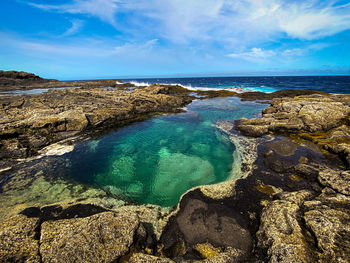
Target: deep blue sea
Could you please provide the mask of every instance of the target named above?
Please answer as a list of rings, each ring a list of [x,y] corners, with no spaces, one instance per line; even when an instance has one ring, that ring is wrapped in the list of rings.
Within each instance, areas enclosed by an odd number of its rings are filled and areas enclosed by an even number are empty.
[[[126,82],[131,82],[137,85],[151,84],[154,83],[180,84],[188,88],[199,89],[205,88],[224,89],[236,87],[243,88],[247,90],[253,91],[272,92],[283,89],[310,89],[322,91],[330,93],[341,94],[350,94],[350,76],[280,76],[276,77],[270,76],[265,77],[209,77],[187,78],[162,78],[140,79],[122,79]]]

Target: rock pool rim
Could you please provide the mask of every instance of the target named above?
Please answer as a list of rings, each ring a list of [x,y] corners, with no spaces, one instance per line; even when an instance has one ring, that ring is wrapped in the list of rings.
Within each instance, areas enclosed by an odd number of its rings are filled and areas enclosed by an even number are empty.
[[[251,102],[240,102],[239,98],[212,99],[207,102],[200,100],[190,105],[188,112],[177,115],[170,115],[148,120],[143,124],[132,125],[119,131],[108,134],[100,139],[96,145],[93,141],[81,144],[73,154],[68,157],[72,162],[73,169],[69,174],[78,181],[94,185],[105,187],[122,200],[122,193],[116,192],[120,187],[127,196],[129,195],[127,188],[129,184],[124,184],[129,181],[129,171],[124,168],[130,161],[116,162],[121,156],[124,161],[124,156],[131,157],[136,161],[135,166],[138,171],[132,182],[140,181],[144,184],[142,192],[137,192],[133,203],[142,204],[154,204],[169,207],[178,204],[179,198],[172,199],[174,189],[180,196],[190,189],[199,185],[217,184],[231,179],[233,165],[240,166],[236,160],[237,151],[234,151],[236,145],[229,141],[228,136],[213,126],[215,121],[222,118],[226,119],[232,117],[237,118],[241,116],[254,117],[265,106]],[[204,180],[199,183],[190,183],[188,188],[184,186],[177,188],[177,180],[171,183],[169,196],[163,191],[157,192],[157,188],[152,188],[159,183],[149,184],[154,180],[159,180],[154,177],[157,172],[159,150],[167,149],[178,159],[177,153],[182,153],[184,157],[195,158],[199,157],[209,161],[215,168],[214,180]],[[188,171],[187,175],[196,169],[194,177],[188,181],[195,181],[200,169],[195,168],[194,162],[191,169],[186,163],[181,171]],[[167,133],[163,129],[170,126],[177,127],[182,131]],[[79,160],[86,160],[92,167],[82,171],[78,169],[85,162]],[[111,174],[112,163],[118,164],[122,167]],[[193,142],[198,142],[199,146],[203,144],[209,149],[194,147]],[[126,173],[119,185],[118,174],[122,175]],[[149,153],[148,157],[139,159],[146,151]],[[147,196],[147,200],[140,200],[139,195]],[[145,144],[141,147],[144,140],[154,142]],[[95,181],[93,175],[98,175],[99,181]],[[168,176],[175,176],[176,172],[170,172]],[[194,129],[198,130],[195,134],[191,134]],[[134,191],[129,198],[133,200]],[[208,139],[202,136],[206,134],[209,135]],[[182,137],[186,139],[178,144]],[[217,146],[216,140],[222,142]],[[142,166],[149,167],[144,171]],[[160,171],[164,172],[163,165]],[[239,177],[235,172],[234,177]],[[169,197],[172,201],[166,201]],[[130,149],[131,145],[133,145],[133,150]],[[148,159],[156,161],[149,162]],[[220,150],[214,152],[216,148]],[[187,186],[187,181],[183,184]],[[101,158],[98,156],[107,156]],[[135,191],[137,189],[129,189]]]

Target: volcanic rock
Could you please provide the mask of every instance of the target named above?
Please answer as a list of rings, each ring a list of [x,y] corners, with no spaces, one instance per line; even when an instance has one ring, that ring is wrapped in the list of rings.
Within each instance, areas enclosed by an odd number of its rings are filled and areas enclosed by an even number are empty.
[[[139,224],[137,217],[131,214],[127,215],[120,215],[110,212],[106,212],[91,216],[91,217],[44,222],[41,227],[40,250],[43,262],[109,262],[113,262],[123,255],[127,253],[133,242],[134,234]]]
[[[0,262],[40,262],[39,249],[39,243],[36,236],[37,232],[36,231],[39,226],[39,218],[28,218],[23,215],[17,215],[5,221],[0,224]]]
[[[151,89],[140,89],[130,92],[118,90],[110,90],[98,88],[80,89],[52,90],[46,93],[30,96],[5,96],[0,98],[0,158],[25,158],[37,154],[38,150],[50,144],[81,134],[102,132],[113,127],[119,127],[131,122],[144,119],[152,114],[163,113],[179,112],[183,106],[190,102],[191,98],[187,96],[166,95],[159,92],[163,88],[155,86],[155,91]]]

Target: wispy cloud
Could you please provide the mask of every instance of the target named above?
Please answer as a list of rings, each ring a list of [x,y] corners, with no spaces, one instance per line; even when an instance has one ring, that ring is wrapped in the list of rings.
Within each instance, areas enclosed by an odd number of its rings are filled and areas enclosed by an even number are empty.
[[[12,43],[16,45],[19,49],[29,53],[33,52],[37,55],[40,54],[43,56],[52,56],[59,55],[73,57],[95,57],[99,58],[116,56],[117,57],[123,56],[127,57],[138,56],[142,56],[147,54],[153,51],[153,47],[157,44],[158,39],[154,39],[141,43],[126,43],[123,45],[114,45],[111,43],[106,45],[101,41],[87,40],[89,39],[84,40],[84,46],[80,43],[62,44],[50,43],[31,41],[18,41],[12,38]]]
[[[343,0],[303,0],[133,0],[64,0],[60,1],[36,0],[15,0],[11,11],[25,12],[36,17],[29,21],[18,20],[18,25],[5,15],[1,18],[4,33],[13,36],[0,37],[0,56],[6,65],[11,61],[21,61],[12,64],[23,65],[24,58],[41,67],[43,60],[58,64],[72,72],[85,71],[84,67],[88,65],[97,70],[105,70],[125,72],[149,71],[157,72],[205,72],[224,71],[233,69],[246,70],[262,70],[272,66],[296,68],[301,66],[318,68],[323,63],[348,67],[350,59],[347,53],[349,38],[348,32],[341,32],[350,29],[350,2]],[[42,27],[43,19],[49,22]],[[6,14],[6,7],[0,14]],[[68,69],[68,63],[75,65]],[[333,43],[338,46],[329,47]],[[49,13],[44,16],[42,11]]]
[[[228,54],[227,57],[244,60],[257,63],[263,63],[270,59],[277,60],[291,59],[300,57],[308,55],[310,52],[315,51],[321,50],[332,45],[328,43],[316,43],[300,48],[281,49],[269,50],[263,50],[265,49],[255,47],[247,51],[235,52]]]
[[[246,40],[255,41],[264,40],[284,34],[292,38],[305,39],[317,39],[335,34],[350,28],[350,5],[335,0],[331,1],[313,0],[298,1],[276,0],[200,0],[131,0],[127,1],[117,0],[73,0],[70,4],[52,5],[31,3],[31,5],[44,10],[75,14],[82,14],[94,16],[117,27],[116,16],[119,12],[131,12],[127,20],[128,26],[122,27],[125,31],[137,28],[143,29],[144,18],[152,19],[157,26],[150,29],[155,37],[164,38],[177,42],[198,41],[219,41],[236,44]],[[135,19],[135,14],[140,19]],[[119,23],[126,23],[124,20]]]
[[[272,57],[276,55],[276,52],[272,50],[264,50],[261,48],[255,48],[257,47],[253,48],[249,51],[245,52],[233,53],[227,55],[228,57],[242,59],[255,62],[263,61],[268,58]]]
[[[32,6],[45,10],[50,11],[54,11],[64,13],[79,14],[83,14],[97,17],[103,21],[107,22],[116,27],[115,13],[116,14],[118,7],[119,0],[74,0],[71,4],[55,5],[42,4],[32,3],[28,3]]]
[[[82,20],[76,19],[74,20],[72,20],[71,23],[72,23],[71,27],[66,30],[62,35],[61,33],[61,37],[65,37],[74,35],[79,32],[82,28],[84,23],[83,22]]]
[[[335,34],[350,28],[350,5],[336,4],[342,1],[306,1],[300,4],[294,4],[286,5],[286,8],[281,10],[281,11],[277,17],[280,28],[290,36],[302,39],[316,39]]]

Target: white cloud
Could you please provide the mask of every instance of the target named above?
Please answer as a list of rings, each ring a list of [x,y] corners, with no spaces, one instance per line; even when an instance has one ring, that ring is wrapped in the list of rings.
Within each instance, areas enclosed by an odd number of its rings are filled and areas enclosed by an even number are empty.
[[[265,50],[261,48],[257,48],[255,47],[248,51],[236,52],[226,55],[231,58],[237,59],[241,59],[246,60],[252,62],[265,62],[270,59],[277,60],[291,59],[308,55],[310,52],[315,51],[321,50],[331,45],[327,43],[316,43],[302,48],[280,49],[272,50]]]
[[[30,4],[41,9],[74,14],[83,14],[97,17],[103,21],[108,22],[122,31],[142,35],[147,33],[153,37],[169,39],[174,42],[208,42],[218,42],[232,46],[239,45],[243,42],[256,43],[269,40],[284,35],[294,38],[306,40],[318,39],[338,33],[344,30],[350,29],[350,4],[343,4],[339,1],[306,0],[302,1],[274,0],[200,0],[131,0],[127,1],[117,0],[73,0],[70,4],[56,5]],[[127,18],[117,24],[116,18],[117,12],[131,12]],[[154,26],[150,27],[144,24],[147,19],[151,19]]]
[[[157,45],[158,41],[158,39],[153,39],[142,43],[127,43],[123,45],[114,47],[114,53],[117,54],[136,54],[141,55],[139,54],[150,52],[153,48],[153,47]]]
[[[188,0],[149,0],[149,7],[141,6],[142,10],[145,15],[158,19],[164,35],[173,39],[195,39],[199,37],[204,40],[216,38],[222,40],[233,40],[237,43],[243,40],[257,40],[261,39],[265,40],[278,34],[286,34],[292,38],[307,39],[317,39],[337,33],[350,28],[350,5],[337,5],[338,1],[307,0],[303,1],[271,0],[238,0],[234,1],[230,0],[206,0],[202,1]]]
[[[104,41],[98,41],[87,39],[83,40],[84,44],[80,43],[60,44],[43,42],[31,41],[19,41],[16,39],[11,39],[11,37],[7,37],[12,43],[12,45],[17,45],[20,50],[22,50],[28,54],[40,54],[44,56],[54,56],[58,55],[72,57],[87,57],[104,58],[116,56],[132,57],[135,56],[146,56],[153,52],[153,47],[157,45],[159,39],[154,39],[144,42],[130,43],[126,43],[122,45],[116,45],[113,43],[109,43],[105,44]]]
[[[317,39],[335,34],[342,31],[350,28],[350,5],[345,5],[339,6],[335,5],[336,1],[328,5],[319,5],[320,1],[313,1],[308,1],[301,4],[288,5],[286,9],[282,10],[277,18],[281,30],[285,32],[291,37],[310,40],[313,39]]]
[[[98,17],[98,18],[115,26],[116,26],[115,15],[117,11],[119,6],[118,7],[119,0],[74,0],[71,4],[55,5],[40,4],[32,3],[29,4],[33,6],[44,10],[62,12],[62,13],[81,14],[85,14]]]
[[[287,49],[281,52],[281,55],[285,56],[290,57],[302,56],[306,54],[308,50],[307,49],[297,48],[293,48],[291,49]]]
[[[255,48],[257,47],[253,48],[249,51],[245,52],[241,52],[233,53],[227,55],[228,57],[242,59],[255,62],[263,61],[263,60],[267,59],[276,55],[276,52],[272,50],[264,50],[261,48]]]
[[[70,28],[65,31],[61,36],[62,37],[72,36],[73,35],[79,32],[83,26],[83,21],[81,20],[76,19],[70,22],[72,23],[72,24]]]

